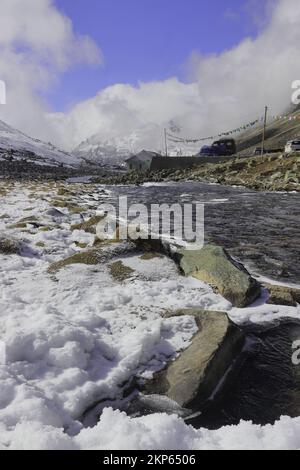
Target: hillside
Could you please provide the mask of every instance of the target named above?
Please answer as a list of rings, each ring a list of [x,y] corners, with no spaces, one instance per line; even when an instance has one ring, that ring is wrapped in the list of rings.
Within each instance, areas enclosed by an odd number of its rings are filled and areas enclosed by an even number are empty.
[[[80,158],[65,152],[58,149],[50,143],[46,143],[30,137],[18,130],[8,125],[2,121],[0,121],[0,161],[25,161],[36,165],[61,166],[74,167],[80,165],[81,161]]]
[[[296,109],[280,119],[269,119],[266,131],[266,140],[265,145],[266,149],[284,149],[286,142],[292,139],[300,138],[300,109]],[[236,139],[238,147],[238,152],[242,154],[252,154],[254,149],[261,146],[263,126],[261,125],[242,134]]]

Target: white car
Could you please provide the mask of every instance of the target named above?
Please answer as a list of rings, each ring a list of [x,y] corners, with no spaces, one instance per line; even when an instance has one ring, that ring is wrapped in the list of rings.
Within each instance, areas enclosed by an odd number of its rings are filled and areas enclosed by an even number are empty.
[[[300,152],[300,140],[298,140],[288,141],[285,147],[285,153],[289,154],[290,153],[296,152]]]

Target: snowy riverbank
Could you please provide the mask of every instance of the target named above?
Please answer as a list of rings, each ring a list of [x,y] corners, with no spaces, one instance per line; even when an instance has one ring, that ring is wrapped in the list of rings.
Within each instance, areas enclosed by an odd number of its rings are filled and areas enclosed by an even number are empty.
[[[187,426],[179,417],[159,414],[133,419],[117,411],[105,409],[97,425],[85,429],[82,423],[85,412],[100,402],[105,405],[122,403],[128,382],[135,376],[150,377],[153,372],[160,369],[181,350],[188,346],[197,328],[192,317],[162,319],[162,313],[180,308],[199,307],[216,311],[227,311],[234,322],[241,324],[246,321],[259,322],[272,322],[275,318],[288,317],[300,318],[299,307],[286,307],[266,305],[262,299],[248,309],[236,309],[208,286],[194,279],[181,277],[172,261],[164,257],[143,259],[139,252],[116,255],[107,262],[82,264],[72,262],[53,273],[48,271],[50,266],[75,254],[84,252],[94,245],[94,234],[73,227],[86,219],[95,215],[100,202],[109,198],[109,193],[101,193],[97,187],[78,184],[74,186],[61,183],[17,183],[2,181],[1,185],[0,234],[21,241],[21,254],[0,254],[0,338],[5,347],[5,355],[0,366],[0,441],[2,448],[49,449],[83,448],[106,449],[127,448],[146,449],[179,449],[248,447],[267,448],[300,448],[300,420],[285,418],[275,425],[262,428],[246,423],[217,431],[197,430]],[[128,269],[122,282],[113,273],[112,264],[121,262]],[[109,253],[112,247],[102,247]],[[90,417],[96,423],[97,415]]]

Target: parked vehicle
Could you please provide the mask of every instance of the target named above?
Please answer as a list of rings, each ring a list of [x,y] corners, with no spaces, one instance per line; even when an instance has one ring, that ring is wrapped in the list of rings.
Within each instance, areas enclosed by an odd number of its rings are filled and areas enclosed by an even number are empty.
[[[216,141],[210,146],[204,146],[200,151],[200,155],[203,156],[230,156],[236,154],[237,148],[236,149],[236,144],[234,139],[221,139],[223,140]]]
[[[298,140],[288,141],[285,147],[285,153],[289,154],[295,152],[299,152],[300,150],[300,140]]]
[[[211,146],[204,146],[200,151],[200,156],[216,156],[216,149],[215,149]]]

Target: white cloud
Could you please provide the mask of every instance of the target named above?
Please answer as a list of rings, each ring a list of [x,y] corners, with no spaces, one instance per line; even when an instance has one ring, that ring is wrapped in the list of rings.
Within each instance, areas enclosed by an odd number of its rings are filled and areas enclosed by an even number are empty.
[[[101,91],[93,98],[77,104],[66,114],[41,115],[40,111],[43,105],[37,97],[36,89],[43,83],[47,83],[53,79],[51,70],[41,65],[46,58],[55,70],[55,75],[70,65],[69,59],[72,55],[72,49],[80,43],[83,57],[89,60],[97,57],[95,45],[74,37],[69,19],[62,17],[47,0],[29,0],[33,8],[38,2],[53,13],[53,25],[44,24],[33,33],[21,33],[25,28],[18,24],[8,31],[0,32],[0,43],[7,41],[6,54],[12,55],[6,60],[12,70],[20,70],[20,63],[23,63],[26,71],[20,89],[26,98],[31,114],[27,121],[28,127],[32,127],[31,135],[38,131],[41,136],[41,125],[35,124],[35,118],[41,122],[47,118],[46,135],[57,143],[69,149],[94,134],[99,134],[99,141],[117,138],[122,139],[135,132],[137,149],[146,146],[156,148],[161,148],[162,128],[172,119],[183,128],[182,133],[189,136],[203,136],[229,129],[261,115],[266,104],[270,106],[273,113],[279,112],[290,104],[292,91],[291,82],[300,78],[299,54],[300,50],[300,0],[272,0],[267,2],[268,14],[263,27],[256,38],[247,38],[235,47],[218,55],[205,57],[194,54],[192,59],[193,71],[191,83],[182,83],[176,77],[160,82],[142,83],[135,87],[124,84],[117,84]],[[11,52],[11,44],[18,40],[25,42],[35,53],[31,54]],[[36,75],[36,87],[29,86],[27,80]],[[20,4],[22,0],[4,0],[9,12],[9,3]],[[253,10],[257,0],[252,0]],[[56,52],[62,47],[57,58]],[[32,15],[28,14],[28,24]],[[0,78],[2,72],[0,58]],[[41,33],[42,40],[38,41]]]
[[[263,29],[255,39],[247,38],[234,48],[219,55],[204,57],[194,54],[192,59],[193,73],[191,84],[182,83],[175,78],[160,82],[143,83],[136,87],[125,85],[116,85],[103,90],[94,98],[75,106],[64,119],[66,126],[69,144],[73,145],[95,133],[99,134],[100,141],[117,135],[121,138],[139,128],[144,129],[144,134],[140,131],[137,146],[141,148],[149,143],[149,132],[152,132],[153,149],[161,147],[162,128],[172,119],[183,128],[183,134],[190,136],[204,136],[223,131],[228,130],[263,114],[264,105],[268,104],[274,113],[280,112],[291,103],[291,82],[300,77],[300,66],[298,58],[300,51],[300,2],[296,0],[271,1],[267,3],[268,18]],[[256,3],[251,1],[252,9]]]
[[[90,64],[99,63],[101,59],[101,53],[96,44],[88,37],[74,35],[71,21],[59,12],[51,0],[1,0],[0,7],[0,78],[7,83],[7,105],[1,108],[1,118],[34,135],[46,138],[50,135],[47,127],[46,104],[40,97],[40,93],[45,91],[59,79],[60,74],[67,70],[73,63],[84,62]]]

